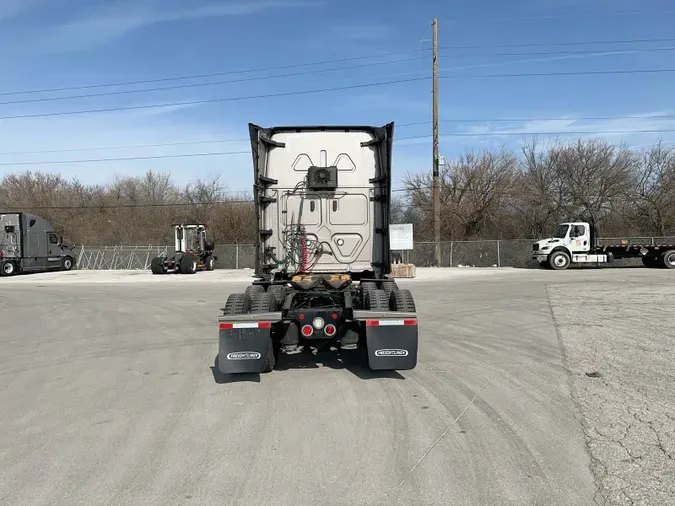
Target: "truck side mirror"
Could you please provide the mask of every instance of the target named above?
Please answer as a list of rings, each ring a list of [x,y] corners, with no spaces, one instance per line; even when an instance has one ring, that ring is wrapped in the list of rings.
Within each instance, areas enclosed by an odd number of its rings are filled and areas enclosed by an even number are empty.
[[[58,240],[58,242],[59,240],[58,245],[62,245],[63,243],[63,236],[59,236]]]

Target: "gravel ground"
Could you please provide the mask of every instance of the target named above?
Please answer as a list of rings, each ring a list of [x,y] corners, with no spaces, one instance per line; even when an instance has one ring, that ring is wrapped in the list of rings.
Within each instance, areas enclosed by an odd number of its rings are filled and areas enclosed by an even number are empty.
[[[599,494],[611,504],[624,505],[675,505],[675,272],[639,270],[650,275],[648,279],[625,282],[602,273],[602,280],[582,285],[578,283],[551,283],[547,289],[559,335],[572,380],[572,392],[582,415],[586,438],[593,460],[592,468],[600,486]]]

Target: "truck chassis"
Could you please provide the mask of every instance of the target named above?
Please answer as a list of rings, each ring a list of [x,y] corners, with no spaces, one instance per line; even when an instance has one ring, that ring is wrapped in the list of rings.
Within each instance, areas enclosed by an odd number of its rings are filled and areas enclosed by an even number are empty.
[[[295,351],[304,346],[334,345],[343,349],[366,348],[370,370],[407,370],[416,367],[418,346],[418,321],[414,300],[409,290],[399,288],[393,279],[361,280],[356,285],[347,274],[314,274],[294,276],[290,282],[255,282],[242,293],[234,293],[229,296],[219,319],[219,341],[218,368],[221,373],[259,373],[272,371],[280,354]]]
[[[537,260],[542,268],[557,270],[564,270],[574,264],[602,264],[611,263],[615,260],[634,258],[640,258],[644,266],[650,268],[662,268],[675,269],[675,244],[654,245],[650,244],[629,244],[625,245],[608,245],[597,247],[588,252],[580,253],[573,253],[563,246],[559,246],[543,254],[533,250],[533,259]]]

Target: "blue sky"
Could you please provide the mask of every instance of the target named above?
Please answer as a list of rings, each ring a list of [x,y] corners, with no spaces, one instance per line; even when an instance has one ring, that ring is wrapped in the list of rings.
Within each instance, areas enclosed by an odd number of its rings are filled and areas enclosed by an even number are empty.
[[[321,93],[87,114],[6,119],[2,117],[263,95],[429,77],[431,68],[430,53],[417,50],[430,48],[431,18],[439,18],[440,76],[440,93],[440,133],[461,135],[440,137],[440,153],[449,158],[467,148],[519,145],[520,136],[484,134],[520,132],[560,132],[626,130],[675,130],[675,73],[474,78],[479,75],[675,68],[675,6],[667,0],[477,0],[473,2],[415,1],[287,0],[0,0],[0,174],[25,170],[53,171],[89,183],[106,183],[116,174],[137,175],[148,169],[170,172],[177,183],[187,183],[193,175],[219,175],[230,190],[250,190],[252,178],[250,154],[238,155],[90,163],[15,165],[30,162],[119,157],[161,156],[188,153],[248,151],[248,143],[238,142],[54,153],[23,154],[19,152],[247,138],[247,122],[262,124],[382,124],[395,120],[394,182],[410,171],[428,170],[431,162],[431,80],[423,80]],[[138,85],[16,95],[9,93],[236,71],[358,57],[374,57],[326,65]],[[240,79],[224,84],[65,100],[24,102],[29,100]],[[601,134],[611,140],[641,147],[659,140],[675,143],[675,132]],[[673,41],[562,46],[557,43],[669,38]],[[305,75],[240,81],[249,78],[301,72]],[[637,116],[593,121],[575,118]],[[342,72],[307,73],[341,66]],[[494,122],[501,117],[532,121]],[[549,54],[564,51],[584,54]],[[524,52],[545,54],[513,55]]]

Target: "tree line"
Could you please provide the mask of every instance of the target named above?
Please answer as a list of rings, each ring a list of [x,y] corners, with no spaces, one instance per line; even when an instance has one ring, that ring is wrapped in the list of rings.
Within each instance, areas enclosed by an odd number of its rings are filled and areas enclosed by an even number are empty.
[[[573,141],[556,141],[543,145],[536,140],[524,143],[519,149],[468,150],[453,159],[445,160],[440,169],[441,235],[443,240],[509,239],[549,236],[558,222],[573,219],[594,220],[602,236],[675,236],[675,148],[661,144],[635,149],[595,139]],[[26,172],[7,175],[0,180],[0,212],[15,211],[33,212],[47,219],[68,242],[93,246],[116,245],[165,245],[173,242],[172,223],[203,222],[217,243],[252,243],[255,235],[255,213],[251,194],[232,195],[217,177],[196,180],[182,187],[175,184],[169,174],[151,170],[139,177],[117,176],[110,184],[86,185],[77,180],[67,180],[58,173]],[[402,191],[394,193],[392,199],[392,222],[413,224],[416,241],[433,241],[432,174],[430,170],[405,174]]]

